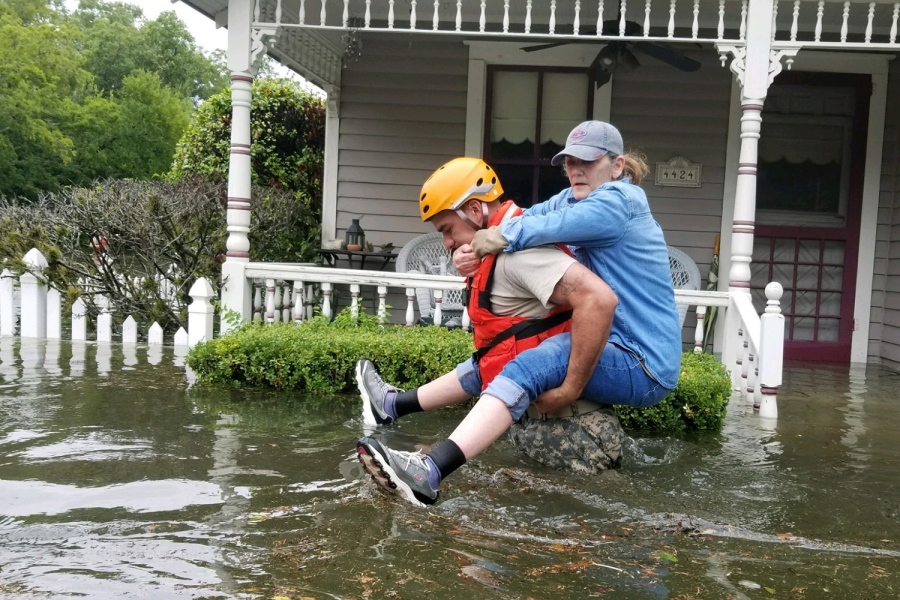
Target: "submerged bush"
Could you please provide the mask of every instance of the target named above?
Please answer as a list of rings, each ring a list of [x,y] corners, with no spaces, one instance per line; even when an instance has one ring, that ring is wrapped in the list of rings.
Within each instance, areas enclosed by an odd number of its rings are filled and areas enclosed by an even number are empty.
[[[360,358],[368,358],[375,363],[384,379],[403,389],[418,387],[448,372],[470,356],[474,349],[471,334],[463,331],[432,327],[377,326],[373,317],[363,314],[355,321],[346,309],[331,324],[321,315],[299,326],[292,323],[268,325],[248,324],[222,337],[201,343],[191,349],[186,361],[201,382],[221,384],[239,384],[301,390],[319,393],[355,392],[354,366]],[[677,432],[697,430],[717,430],[721,428],[732,387],[725,367],[708,354],[684,353],[678,386],[660,404],[648,409],[616,408],[624,427],[642,431]]]
[[[682,355],[681,371],[676,388],[664,399],[653,407],[641,409],[619,406],[615,408],[623,426],[627,429],[634,429],[644,431],[673,432],[707,430],[719,430],[722,426],[731,392],[731,383],[728,372],[724,365],[711,355],[687,352]]]
[[[466,332],[433,327],[378,326],[369,315],[354,321],[345,310],[333,323],[319,315],[300,326],[290,323],[267,325],[250,324],[226,335],[197,345],[188,354],[187,363],[196,373],[200,381],[215,383],[230,383],[271,386],[277,389],[294,389],[322,393],[347,392],[355,390],[354,367],[359,358],[368,358],[374,362],[385,379],[403,388],[417,387],[449,371],[474,351],[471,335]]]

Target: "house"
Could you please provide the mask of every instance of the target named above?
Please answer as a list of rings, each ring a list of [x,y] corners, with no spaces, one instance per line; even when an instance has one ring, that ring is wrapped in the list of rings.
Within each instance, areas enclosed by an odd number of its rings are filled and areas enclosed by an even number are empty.
[[[756,314],[767,307],[763,289],[771,280],[783,285],[784,357],[845,362],[877,362],[900,369],[900,225],[900,119],[899,2],[820,0],[432,0],[181,0],[229,29],[228,65],[232,72],[234,124],[229,191],[228,269],[247,260],[249,216],[249,97],[254,61],[266,52],[323,88],[328,93],[323,238],[341,237],[353,218],[363,214],[368,240],[399,246],[430,228],[417,220],[416,195],[423,180],[441,163],[459,154],[482,156],[495,167],[514,196],[528,205],[565,187],[563,175],[548,163],[574,125],[588,118],[609,120],[621,129],[627,146],[644,152],[655,171],[644,185],[669,244],[690,253],[705,275],[712,259],[716,236],[721,236],[719,290],[733,295],[751,292]],[[740,351],[722,340],[723,360]]]

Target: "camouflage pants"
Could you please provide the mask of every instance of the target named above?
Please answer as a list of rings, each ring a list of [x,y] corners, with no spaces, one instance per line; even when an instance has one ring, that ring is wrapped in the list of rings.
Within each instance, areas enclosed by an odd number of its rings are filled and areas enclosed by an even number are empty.
[[[618,467],[621,462],[622,449],[626,436],[614,411],[611,406],[604,406],[588,414],[543,420],[537,420],[525,414],[519,422],[513,424],[509,431],[509,438],[519,451],[546,466],[582,473],[593,474],[599,471]]]

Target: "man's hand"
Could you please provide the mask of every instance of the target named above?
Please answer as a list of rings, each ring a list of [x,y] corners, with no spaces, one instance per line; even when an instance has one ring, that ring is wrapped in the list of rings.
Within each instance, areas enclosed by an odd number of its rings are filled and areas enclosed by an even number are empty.
[[[470,244],[464,244],[457,249],[453,254],[453,264],[459,274],[464,277],[473,277],[477,271],[481,263],[480,259],[476,257]]]
[[[509,244],[502,236],[499,225],[486,229],[482,229],[475,232],[471,245],[476,256],[480,258],[488,254],[497,254],[503,251]]]
[[[539,412],[546,415],[551,415],[563,408],[570,405],[578,399],[579,392],[575,392],[567,388],[564,382],[562,386],[546,391],[535,399],[532,403]]]

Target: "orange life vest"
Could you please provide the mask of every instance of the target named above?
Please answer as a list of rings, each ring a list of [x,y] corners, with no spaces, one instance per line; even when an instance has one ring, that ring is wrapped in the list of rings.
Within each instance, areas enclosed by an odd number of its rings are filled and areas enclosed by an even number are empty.
[[[486,255],[474,277],[469,279],[467,309],[474,331],[474,342],[476,349],[473,358],[477,364],[484,389],[500,372],[507,363],[525,350],[536,347],[542,341],[556,334],[569,331],[571,327],[571,308],[564,306],[558,306],[551,310],[546,317],[529,319],[524,317],[495,315],[490,301],[497,255]],[[508,211],[512,211],[509,216],[518,216],[523,212],[511,201],[506,201],[489,221],[489,226],[499,226]],[[569,249],[563,245],[558,246],[571,256]]]

